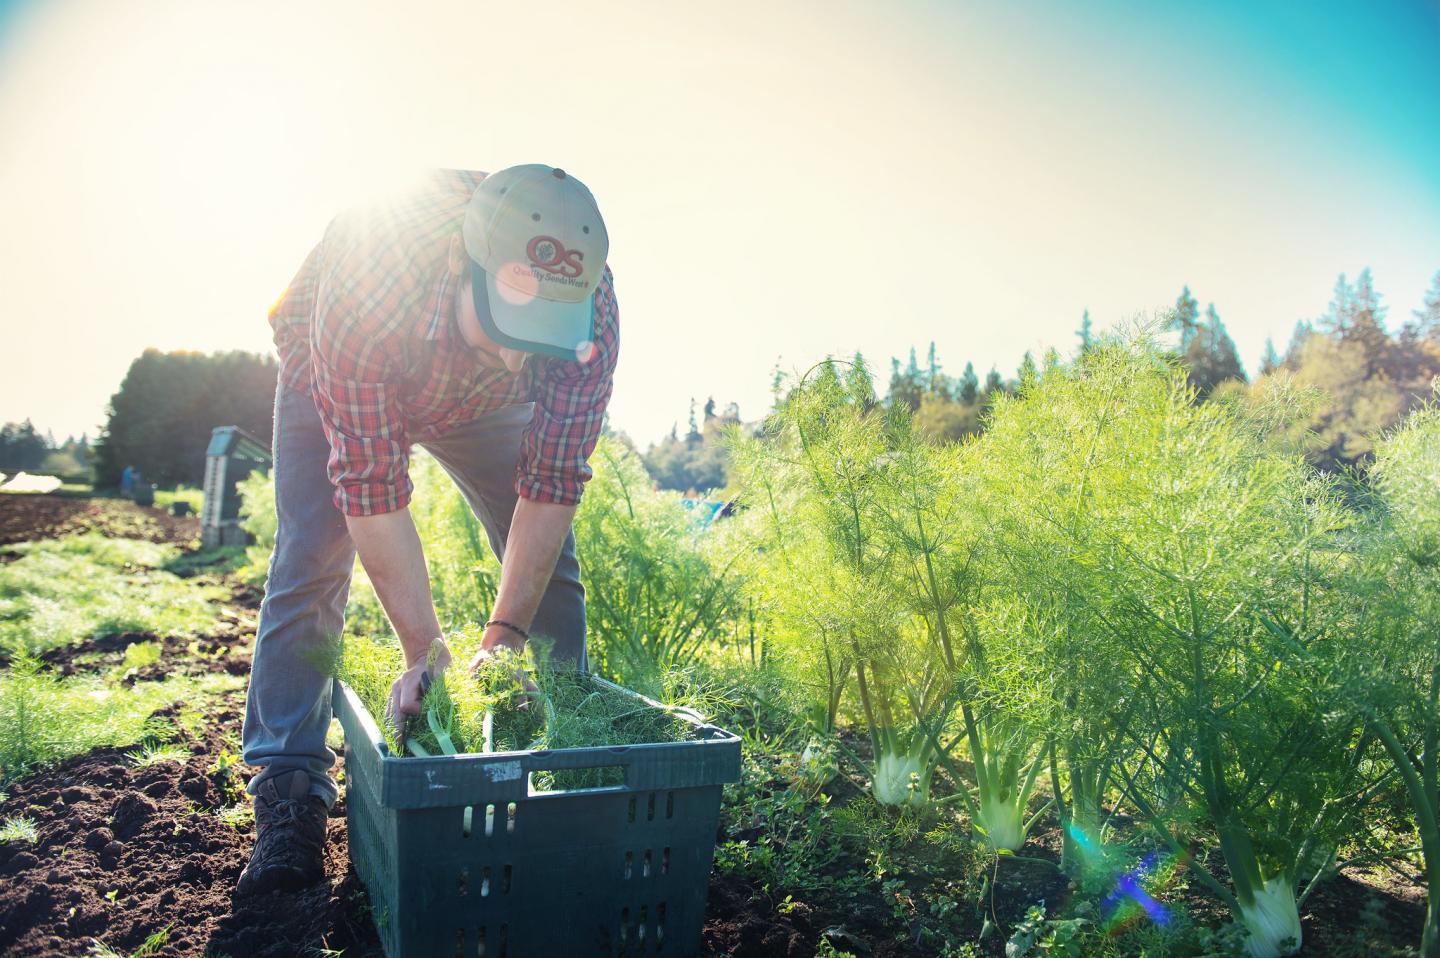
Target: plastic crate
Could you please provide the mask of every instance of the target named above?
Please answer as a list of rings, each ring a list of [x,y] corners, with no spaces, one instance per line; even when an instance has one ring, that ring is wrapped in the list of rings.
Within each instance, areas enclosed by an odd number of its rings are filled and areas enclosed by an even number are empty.
[[[692,956],[699,948],[723,786],[740,778],[740,740],[735,736],[681,711],[694,726],[694,740],[674,743],[416,758],[391,755],[374,720],[351,689],[337,681],[333,703],[346,737],[346,806],[351,860],[369,893],[374,919],[388,958],[531,958],[657,955]],[[532,792],[531,775],[544,770],[623,767],[625,784],[568,791]]]

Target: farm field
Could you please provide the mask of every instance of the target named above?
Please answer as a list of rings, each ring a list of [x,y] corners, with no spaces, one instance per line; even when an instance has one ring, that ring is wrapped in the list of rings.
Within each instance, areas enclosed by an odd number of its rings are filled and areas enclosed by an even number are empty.
[[[1351,605],[1360,586],[1393,568],[1362,563],[1349,504],[1283,454],[1268,452],[1238,407],[1196,406],[1163,364],[1119,348],[1040,375],[999,406],[984,438],[950,447],[914,443],[900,420],[868,405],[867,382],[831,364],[795,388],[763,435],[734,438],[737,481],[754,506],[727,520],[700,521],[673,496],[652,490],[637,456],[606,439],[576,527],[589,590],[592,667],[650,695],[697,708],[744,739],[743,780],[725,790],[702,951],[715,956],[1210,955],[1404,956],[1419,953],[1428,895],[1410,798],[1373,727],[1424,747],[1425,711],[1402,687],[1360,703],[1412,665],[1396,645],[1406,579],[1381,601],[1383,646],[1362,659],[1369,621]],[[255,475],[243,485],[252,547],[199,553],[195,523],[112,500],[0,495],[0,622],[9,656],[0,691],[0,953],[12,955],[379,955],[366,896],[347,858],[343,795],[330,816],[325,883],[295,896],[233,897],[253,834],[238,754],[243,695],[273,523],[267,479]],[[465,506],[434,461],[417,458],[415,512],[448,628],[464,628],[489,608],[498,570]],[[1233,612],[1193,639],[1145,635],[1136,604],[1164,602],[1162,533],[1197,536],[1183,551],[1210,564],[1191,578],[1200,606],[1255,602],[1254,624],[1238,629]],[[1416,521],[1411,551],[1426,549],[1431,413],[1423,411],[1380,452],[1391,514]],[[1137,531],[1122,553],[1102,552],[1113,532],[1069,516],[1073,567],[1040,518],[1071,503],[1072,456],[1088,456],[1093,512]],[[1323,631],[1285,644],[1292,577],[1306,614],[1344,620],[1348,640],[1330,649]],[[377,600],[358,576],[346,628],[367,637],[386,635]],[[1218,706],[1163,695],[1169,677],[1194,666],[1187,683],[1213,683]],[[1160,491],[1190,498],[1170,517],[1139,504],[1161,475]],[[1182,746],[1197,708],[1219,741]],[[1092,413],[1121,381],[1129,398],[1106,415]],[[980,542],[994,565],[983,583],[971,576]],[[1292,538],[1325,509],[1325,536]],[[1217,631],[1228,637],[1213,663],[1199,657]],[[1065,615],[1085,624],[1079,645],[1066,643]],[[967,513],[965,490],[991,504]]]
[[[173,702],[152,713],[167,741],[91,749],[7,786],[0,821],[33,820],[37,839],[0,843],[0,953],[11,955],[95,955],[97,941],[126,956],[163,930],[155,955],[287,956],[331,950],[354,956],[381,955],[360,884],[349,868],[342,801],[331,811],[326,884],[296,896],[282,909],[269,897],[246,902],[231,895],[252,841],[241,793],[249,772],[236,762],[244,691],[234,685],[199,700]],[[783,738],[765,739],[766,715],[758,709],[728,716],[763,731],[748,741],[744,780],[727,799],[719,865],[711,883],[706,935],[707,955],[810,957],[826,947],[880,955],[943,954],[933,943],[907,940],[911,928],[925,926],[923,910],[946,905],[977,935],[991,909],[995,921],[1016,924],[1037,900],[1058,903],[1075,893],[1058,871],[1059,833],[1053,822],[1042,825],[1024,850],[1030,861],[988,862],[967,856],[952,821],[879,811],[869,799],[863,780],[834,779],[823,798],[793,791],[800,756]],[[1355,953],[1354,916],[1370,914],[1385,943],[1399,949],[1417,937],[1425,909],[1419,887],[1383,870],[1356,868],[1335,881],[1307,910],[1308,955]],[[198,527],[126,502],[17,495],[0,497],[0,526],[12,542],[103,528],[192,547]],[[199,638],[165,636],[161,660],[126,682],[152,682],[172,673],[244,676],[258,609],[257,592],[220,574],[232,594],[217,606],[218,625]],[[123,663],[126,649],[153,637],[124,634],[82,639],[40,656],[57,675],[97,674]],[[879,814],[886,832],[892,817],[903,827],[871,848],[863,819]],[[1197,895],[1189,903],[1202,915],[1214,907]],[[975,899],[988,878],[995,894]]]

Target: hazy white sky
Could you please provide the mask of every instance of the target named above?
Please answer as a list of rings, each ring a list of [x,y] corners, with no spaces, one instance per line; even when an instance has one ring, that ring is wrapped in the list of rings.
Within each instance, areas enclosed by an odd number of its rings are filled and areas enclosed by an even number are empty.
[[[878,366],[934,339],[947,369],[996,364],[1010,376],[1025,349],[1069,348],[1084,308],[1100,325],[1171,304],[1183,283],[1219,309],[1252,372],[1268,335],[1282,347],[1296,321],[1322,313],[1337,274],[1370,266],[1395,323],[1407,317],[1440,264],[1440,26],[1435,4],[1315,5],[972,3],[361,3],[54,2],[0,3],[0,421],[27,417],[59,434],[97,429],[109,396],[140,349],[270,349],[266,311],[336,210],[432,165],[490,169],[528,161],[561,165],[591,186],[607,220],[624,336],[611,420],[644,444],[685,420],[690,397],[738,401],[747,418],[765,410],[772,371],[860,349]]]

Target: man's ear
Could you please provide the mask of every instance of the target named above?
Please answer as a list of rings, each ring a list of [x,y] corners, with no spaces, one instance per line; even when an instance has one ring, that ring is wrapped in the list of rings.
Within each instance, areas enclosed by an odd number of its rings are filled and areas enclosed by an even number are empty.
[[[462,237],[456,235],[451,238],[448,253],[448,264],[449,270],[453,276],[462,276],[466,268],[468,257],[464,249]]]

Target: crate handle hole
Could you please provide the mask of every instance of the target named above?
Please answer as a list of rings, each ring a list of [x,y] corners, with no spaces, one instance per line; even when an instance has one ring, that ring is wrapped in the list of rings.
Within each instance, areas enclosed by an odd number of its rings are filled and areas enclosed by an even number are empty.
[[[628,807],[628,823],[634,823],[636,819],[637,803],[637,796],[633,795],[629,798]]]
[[[460,897],[465,897],[468,895],[469,867],[462,867],[459,872],[457,892]]]
[[[482,879],[480,891],[481,897],[488,897],[490,890],[490,874],[491,870],[489,866],[485,866],[482,871]]]
[[[484,925],[477,928],[477,948],[475,953],[478,958],[484,958],[486,951],[486,929]]]
[[[495,804],[487,804],[485,812],[485,835],[487,838],[492,836],[494,832],[495,808]]]
[[[579,794],[612,792],[624,790],[626,764],[598,764],[581,766],[567,771],[581,771],[597,773],[588,780],[590,784],[579,784],[568,787],[555,785],[556,776],[543,769],[532,770],[527,779],[527,791],[530,796],[553,794]]]
[[[655,816],[656,797],[655,793],[651,792],[648,799],[647,821],[653,821]]]
[[[661,874],[668,874],[670,869],[670,847],[665,847],[662,852],[661,867]]]
[[[642,870],[642,877],[648,878],[651,874],[652,858],[652,854],[651,850],[647,849],[644,854]]]
[[[623,878],[627,880],[632,877],[633,865],[633,858],[634,856],[632,851],[626,851],[625,856]]]
[[[456,930],[455,941],[455,950],[454,952],[455,958],[468,958],[465,951],[466,939],[465,928],[460,928]]]
[[[655,934],[656,951],[660,950],[663,946],[664,940],[664,932],[666,916],[666,904],[662,902],[657,905],[656,917]]]
[[[506,894],[510,893],[511,885],[512,868],[511,864],[504,864],[502,875],[501,893]]]
[[[502,924],[499,931],[498,952],[498,958],[508,958],[508,924]]]
[[[629,908],[622,908],[621,918],[620,933],[619,938],[623,950],[626,947],[629,935]]]
[[[463,812],[462,837],[468,838],[472,835],[473,806],[466,805]]]
[[[506,828],[508,834],[515,832],[518,810],[517,802],[509,802],[507,808],[507,824]]]

